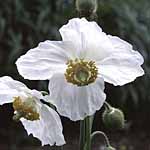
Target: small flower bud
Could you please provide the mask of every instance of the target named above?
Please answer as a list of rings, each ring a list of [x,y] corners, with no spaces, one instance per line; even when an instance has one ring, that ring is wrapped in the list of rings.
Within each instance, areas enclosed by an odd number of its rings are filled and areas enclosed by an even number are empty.
[[[104,150],[117,150],[111,146],[107,146],[109,147],[105,147]]]
[[[76,6],[78,11],[83,11],[81,10],[87,11],[88,10],[92,12],[96,12],[97,8],[97,0],[76,0]]]
[[[109,128],[122,129],[124,127],[125,123],[124,115],[122,111],[118,109],[111,107],[108,109],[108,108],[104,111],[103,116],[103,121],[106,127]]]
[[[80,15],[80,17],[89,17],[96,13],[98,5],[97,7],[97,0],[76,0],[76,8]]]

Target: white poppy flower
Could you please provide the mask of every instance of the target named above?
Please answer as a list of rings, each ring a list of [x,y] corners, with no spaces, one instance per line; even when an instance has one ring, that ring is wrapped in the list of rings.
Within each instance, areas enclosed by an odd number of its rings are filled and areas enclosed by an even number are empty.
[[[37,47],[30,50],[24,55],[19,58],[16,63],[19,72],[24,78],[34,80],[43,80],[50,79],[49,87],[50,95],[53,99],[53,103],[57,108],[58,111],[61,115],[66,116],[75,121],[76,120],[84,119],[86,116],[94,114],[96,110],[100,109],[104,102],[106,97],[104,93],[104,81],[114,84],[115,86],[119,85],[123,85],[132,81],[136,79],[136,77],[141,76],[145,73],[141,67],[143,63],[143,58],[138,52],[133,50],[132,45],[115,36],[108,35],[104,33],[100,27],[94,22],[89,22],[85,19],[74,18],[70,20],[68,24],[63,26],[60,31],[62,37],[62,41],[49,41],[41,42]]]
[[[62,126],[61,121],[58,114],[52,109],[46,105],[41,103],[39,99],[43,99],[42,95],[39,91],[33,90],[28,89],[24,84],[18,81],[13,80],[11,77],[5,76],[0,78],[0,105],[2,105],[6,103],[13,103],[13,107],[15,111],[14,114],[14,119],[17,120],[21,120],[22,123],[28,134],[28,135],[33,134],[33,136],[41,140],[43,146],[44,145],[53,145],[55,144],[59,146],[65,144],[64,135],[63,137],[62,130]]]

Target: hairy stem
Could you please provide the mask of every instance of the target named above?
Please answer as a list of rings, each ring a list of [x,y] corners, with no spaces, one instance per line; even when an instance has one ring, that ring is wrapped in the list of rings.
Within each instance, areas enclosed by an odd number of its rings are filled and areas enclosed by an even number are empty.
[[[96,131],[92,133],[91,136],[91,142],[93,138],[97,135],[101,135],[105,138],[106,146],[109,147],[110,145],[110,144],[109,140],[107,136],[104,132],[100,131]]]

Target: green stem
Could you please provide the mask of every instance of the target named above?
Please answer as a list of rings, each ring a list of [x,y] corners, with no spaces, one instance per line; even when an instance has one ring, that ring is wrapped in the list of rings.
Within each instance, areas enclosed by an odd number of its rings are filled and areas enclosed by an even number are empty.
[[[91,150],[91,135],[92,127],[94,116],[90,116],[86,117],[83,121],[80,121],[80,150]]]
[[[109,103],[105,101],[104,104],[104,105],[108,110],[112,108],[112,107]]]
[[[86,123],[86,150],[91,150],[91,125],[92,127],[91,123],[91,119],[92,118],[88,117],[85,119]]]
[[[110,145],[110,144],[109,140],[107,136],[104,132],[100,131],[96,131],[92,133],[91,136],[91,142],[93,138],[97,135],[101,135],[105,138],[106,146],[109,147]]]
[[[63,146],[62,147],[61,145],[60,150],[63,150]]]
[[[86,134],[85,136],[85,128],[86,128],[85,124],[85,120],[81,120],[80,123],[80,150],[83,150],[86,139],[85,138]]]
[[[41,92],[44,96],[50,94],[46,91],[41,91]]]

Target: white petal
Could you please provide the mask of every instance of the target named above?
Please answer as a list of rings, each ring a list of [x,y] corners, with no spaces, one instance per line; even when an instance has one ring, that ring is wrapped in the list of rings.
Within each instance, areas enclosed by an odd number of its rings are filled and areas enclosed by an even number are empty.
[[[13,89],[11,89],[6,85],[2,83],[0,83],[0,105],[2,105],[6,103],[10,103],[13,102],[13,98],[19,94],[17,90]]]
[[[85,58],[91,60],[100,60],[109,55],[109,51],[114,48],[113,47],[110,41],[107,36],[97,24],[96,22],[89,22],[85,19],[84,18],[80,19],[78,18],[70,19],[68,24],[63,26],[60,30],[61,36],[62,34],[63,41],[69,41],[73,42],[75,47],[76,47],[78,55],[78,57],[83,58]]]
[[[66,81],[63,74],[57,74],[52,77],[49,84],[50,98],[54,102],[50,101],[57,107],[57,110],[60,114],[69,118],[74,121],[83,119],[87,116],[94,114],[95,112],[101,108],[105,100],[106,96],[104,93],[104,82],[102,78],[98,78],[95,83],[89,85],[84,87],[77,87],[77,86],[66,82]]]
[[[66,49],[68,49],[66,46],[68,45],[63,42],[47,41],[46,41],[39,44],[38,47],[30,50],[24,55],[19,58],[16,63],[19,73],[26,79],[37,80],[41,80],[50,79],[50,78],[54,73],[59,72],[64,72],[66,68],[66,63],[68,59],[68,55]],[[65,51],[64,49],[65,47]]]
[[[133,47],[130,43],[129,43],[123,40],[116,36],[108,35],[108,37],[114,48],[114,52],[115,50],[116,52],[119,51],[123,51],[124,52],[129,51],[129,53],[131,49],[132,51]]]
[[[10,77],[6,76],[2,77],[0,77],[0,105],[2,105],[6,103],[10,103],[12,102],[14,97],[17,96],[19,96],[21,94],[22,90],[24,90],[28,88],[22,83],[18,81],[14,80]]]
[[[97,64],[99,68],[99,74],[103,76],[105,81],[114,84],[115,86],[119,85],[123,85],[130,82],[134,81],[137,77],[142,76],[144,73],[144,71],[141,66],[142,65],[144,61],[142,56],[141,56],[139,52],[133,50],[131,45],[117,37],[109,36],[108,36],[112,42],[113,46],[114,46],[115,50],[111,52],[111,55],[107,57],[103,60],[99,62],[97,62]]]
[[[32,96],[33,97],[35,97],[39,102],[41,98],[42,99],[43,99],[43,95],[39,91],[35,90],[31,90],[24,84],[8,76],[2,76],[4,77],[0,77],[0,105],[4,104],[5,103],[9,103],[13,102],[14,98],[15,97],[20,96],[24,99],[25,99]]]
[[[36,121],[29,121],[22,118],[21,121],[28,134],[28,135],[33,134],[33,136],[37,138],[41,141],[42,145],[48,145],[48,144],[52,146],[52,145],[56,144],[58,146],[65,144],[64,136],[63,135],[62,130],[62,126],[61,121],[58,114],[53,110],[47,106],[45,105],[43,105],[41,109],[41,116],[40,120]]]
[[[11,89],[17,89],[15,90],[19,91],[23,89],[28,89],[25,84],[21,83],[22,82],[17,81],[12,78],[8,76],[2,76],[4,77],[0,77],[0,83],[2,83],[6,85]]]
[[[35,90],[30,90],[30,93],[29,94],[34,97],[38,99],[43,99],[43,97],[42,93],[34,89]]]

